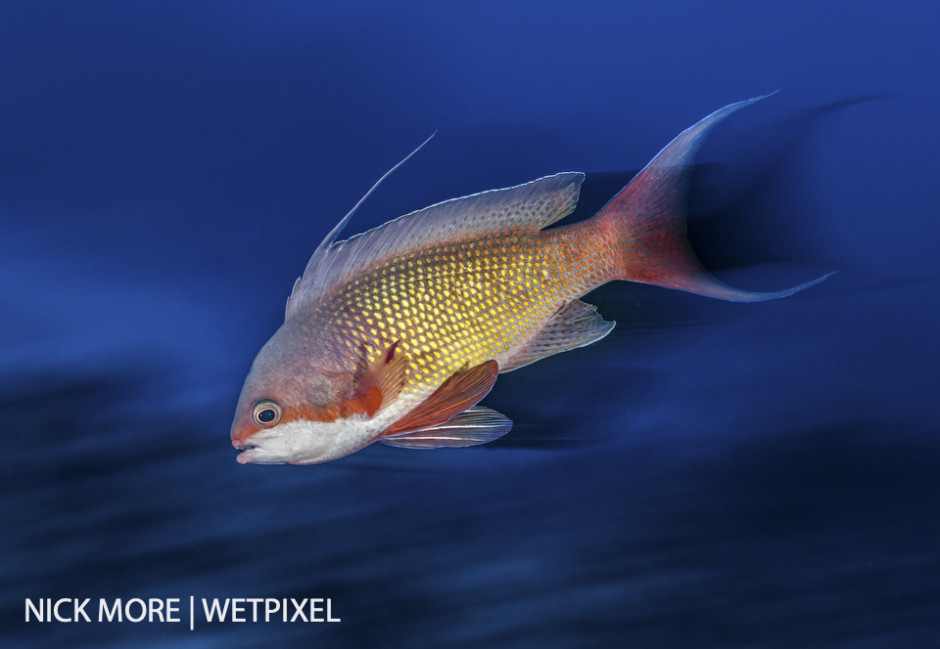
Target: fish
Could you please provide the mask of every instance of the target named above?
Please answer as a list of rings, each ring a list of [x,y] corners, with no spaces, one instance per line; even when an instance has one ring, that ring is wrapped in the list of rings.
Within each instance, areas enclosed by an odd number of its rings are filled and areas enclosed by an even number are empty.
[[[240,464],[315,464],[343,458],[376,442],[408,449],[459,448],[488,443],[510,432],[511,419],[480,403],[501,375],[556,354],[596,343],[616,326],[579,298],[609,281],[620,280],[648,284],[736,302],[755,302],[788,296],[824,281],[828,275],[783,290],[758,292],[736,289],[712,276],[693,253],[686,236],[685,198],[690,162],[706,134],[725,117],[766,97],[762,95],[722,107],[679,134],[590,219],[548,228],[575,210],[584,173],[567,171],[508,188],[485,191],[437,203],[341,241],[335,240],[352,214],[386,177],[418,151],[419,147],[382,177],[317,247],[287,299],[284,322],[256,355],[239,397],[230,436]]]

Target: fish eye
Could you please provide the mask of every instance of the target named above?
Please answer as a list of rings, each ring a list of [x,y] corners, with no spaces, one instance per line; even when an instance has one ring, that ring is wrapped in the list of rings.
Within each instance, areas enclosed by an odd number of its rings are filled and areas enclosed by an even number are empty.
[[[264,400],[259,402],[254,406],[253,413],[253,419],[256,424],[261,427],[270,428],[277,424],[281,417],[281,407],[276,402],[269,400]]]

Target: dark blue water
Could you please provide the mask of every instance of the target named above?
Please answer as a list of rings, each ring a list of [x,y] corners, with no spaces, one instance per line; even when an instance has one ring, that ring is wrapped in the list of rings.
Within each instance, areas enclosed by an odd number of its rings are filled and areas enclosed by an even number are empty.
[[[940,12],[930,4],[671,3],[337,3],[4,3],[0,8],[0,417],[5,435],[0,457],[0,644],[5,647],[349,647],[940,647],[940,466],[938,197]],[[696,160],[689,231],[704,260],[729,282],[755,290],[777,289],[838,269],[828,282],[787,300],[741,306],[637,285],[606,286],[587,298],[619,327],[598,344],[502,377],[487,402],[516,421],[512,434],[485,448],[427,452],[375,447],[325,466],[238,466],[227,435],[235,400],[253,356],[280,323],[289,288],[320,239],[378,177],[436,128],[439,136],[371,198],[349,226],[352,233],[439,200],[568,170],[588,171],[581,214],[590,215],[678,132],[721,105],[778,89],[782,92],[721,124]],[[330,597],[341,623],[169,624],[24,622],[25,598],[181,598],[184,612],[191,597]]]

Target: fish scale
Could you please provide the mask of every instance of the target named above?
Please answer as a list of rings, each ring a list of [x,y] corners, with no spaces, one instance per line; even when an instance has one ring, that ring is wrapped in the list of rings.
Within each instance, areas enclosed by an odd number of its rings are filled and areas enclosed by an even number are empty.
[[[565,172],[506,189],[488,191],[432,205],[340,242],[334,240],[352,213],[346,215],[317,248],[290,295],[283,325],[259,352],[244,385],[231,431],[232,444],[241,450],[238,462],[311,464],[336,459],[376,442],[407,448],[466,447],[485,443],[510,432],[510,419],[480,404],[500,373],[514,370],[552,355],[599,341],[614,328],[580,297],[611,280],[635,281],[733,301],[757,301],[783,297],[822,281],[826,276],[782,291],[761,293],[736,289],[717,280],[704,269],[687,243],[683,201],[689,160],[708,130],[729,114],[761,98],[725,106],[680,134],[593,217],[580,223],[547,228],[574,210],[584,174]]]
[[[491,358],[502,360],[514,349],[525,343],[549,316],[574,297],[605,281],[606,273],[597,272],[599,264],[609,268],[612,261],[601,258],[610,246],[589,244],[592,234],[588,226],[577,225],[532,236],[510,234],[429,247],[388,261],[352,280],[318,308],[317,317],[326,322],[322,330],[325,343],[343,350],[341,363],[352,369],[360,362],[363,348],[371,360],[395,341],[400,341],[402,351],[416,360],[407,387],[421,391],[438,384],[466,364],[472,366]]]

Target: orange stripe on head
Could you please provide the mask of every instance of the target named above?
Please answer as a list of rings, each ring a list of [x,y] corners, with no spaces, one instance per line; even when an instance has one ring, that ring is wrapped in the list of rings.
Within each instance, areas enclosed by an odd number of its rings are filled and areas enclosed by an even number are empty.
[[[371,417],[376,413],[382,404],[383,396],[382,391],[376,387],[367,387],[364,392],[343,400],[336,404],[319,408],[309,405],[304,405],[286,408],[281,422],[300,420],[323,422],[331,422],[357,415],[364,415]]]

